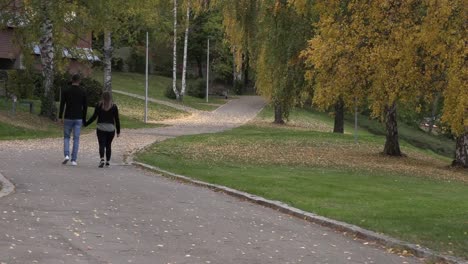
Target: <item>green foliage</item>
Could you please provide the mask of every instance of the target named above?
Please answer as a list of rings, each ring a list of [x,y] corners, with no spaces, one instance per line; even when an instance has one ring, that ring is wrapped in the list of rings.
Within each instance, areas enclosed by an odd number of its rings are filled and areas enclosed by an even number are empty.
[[[193,81],[188,84],[188,89],[187,94],[194,97],[201,98],[205,98],[206,96],[206,80],[204,79],[198,79]]]
[[[203,65],[206,61],[207,39],[210,39],[211,76],[224,81],[232,81],[232,76],[233,62],[232,55],[227,44],[224,40],[224,37],[222,23],[222,14],[217,8],[213,8],[195,16],[191,23],[189,36],[188,49],[188,57],[192,62],[196,64],[198,68],[202,69]],[[203,79],[204,72],[198,72],[198,77]],[[179,41],[184,41],[181,37]],[[183,47],[183,45],[178,46]]]
[[[253,1],[241,0],[234,4],[229,1],[222,1],[224,18],[223,22],[226,30],[227,37],[231,44],[236,56],[236,63],[239,67],[244,63],[252,65],[255,72],[257,92],[271,101],[279,110],[281,117],[287,117],[289,109],[300,100],[299,92],[305,89],[304,80],[304,69],[303,64],[299,57],[301,51],[306,46],[308,38],[313,34],[311,25],[315,17],[310,10],[300,10],[287,1]]]
[[[50,91],[49,92],[49,96],[42,96],[41,99],[41,108],[40,115],[48,118],[54,121],[57,119],[57,110],[58,112],[57,106],[54,99],[54,94],[55,94],[53,90],[52,90]]]
[[[167,98],[175,100],[176,98],[176,94],[174,92],[172,84],[171,85],[167,85],[164,93],[164,96]]]
[[[101,93],[102,95],[103,88],[102,84],[95,80],[91,78],[83,78],[81,82],[81,86],[85,89],[87,96],[87,97],[88,106],[94,106],[98,103],[101,98]]]
[[[102,84],[95,80],[89,77],[85,77],[81,79],[80,86],[86,91],[88,102],[88,106],[95,106],[98,102],[100,100],[103,88]],[[53,84],[54,100],[59,102],[61,92],[69,87],[71,83],[71,75],[68,73],[59,73],[54,76],[54,86]],[[43,76],[39,75],[35,75],[36,79],[35,85],[34,94],[37,98],[41,98],[44,94],[43,83]]]
[[[236,80],[235,82],[234,80],[233,89],[235,94],[238,95],[242,95],[245,89],[245,87],[244,82],[240,80]]]
[[[139,49],[135,47],[132,51],[127,63],[128,63],[129,70],[130,72],[145,73],[146,69],[146,61],[145,54],[144,50]]]
[[[34,97],[34,93],[35,83],[38,77],[38,74],[34,74],[24,70],[7,70],[8,79],[6,89],[7,94],[15,95],[19,99],[31,99]]]

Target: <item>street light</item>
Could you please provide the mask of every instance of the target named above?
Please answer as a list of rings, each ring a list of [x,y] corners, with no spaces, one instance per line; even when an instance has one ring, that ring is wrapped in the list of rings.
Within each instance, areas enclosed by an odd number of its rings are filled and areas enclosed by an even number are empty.
[[[210,40],[208,37],[207,46],[207,72],[206,77],[207,75],[206,90],[206,101],[208,104],[209,99],[209,95],[208,97],[209,91],[209,82],[210,64]]]
[[[146,60],[145,79],[145,105],[144,118],[144,122],[147,123],[148,113],[148,70],[149,60],[148,55],[149,39],[148,32],[146,32]]]

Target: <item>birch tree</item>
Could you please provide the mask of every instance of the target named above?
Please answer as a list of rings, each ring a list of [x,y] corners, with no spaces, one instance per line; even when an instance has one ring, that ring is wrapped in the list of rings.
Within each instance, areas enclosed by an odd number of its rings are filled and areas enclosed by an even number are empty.
[[[16,26],[15,33],[19,42],[16,44],[21,46],[25,57],[33,56],[31,50],[38,43],[41,69],[44,93],[41,97],[41,110],[40,115],[56,120],[57,108],[55,102],[55,96],[53,87],[54,77],[58,63],[62,56],[62,52],[63,47],[69,47],[75,45],[77,38],[73,33],[81,32],[76,19],[75,15],[81,11],[80,7],[73,2],[62,0],[25,1],[20,5],[13,5],[13,1],[1,0],[0,5],[6,7],[0,15],[1,21],[8,21]],[[29,62],[35,61],[30,58],[24,61]]]
[[[460,0],[424,0],[427,15],[424,17],[421,28],[421,32],[418,37],[422,47],[427,54],[425,62],[424,74],[426,78],[426,83],[431,82],[436,79],[439,85],[432,91],[437,95],[438,92],[443,94],[444,102],[441,121],[447,126],[456,138],[456,148],[454,154],[454,158],[452,165],[468,168],[468,67],[467,63],[468,59],[468,51],[466,39],[467,32],[466,15],[468,12],[468,7],[466,1]]]
[[[187,57],[188,45],[189,37],[190,17],[190,3],[187,3],[186,12],[186,23],[184,41],[184,49],[183,62],[182,77],[181,90],[180,95],[182,101],[186,91],[186,89],[187,61]]]
[[[96,0],[92,1],[87,1],[83,3],[87,8],[87,23],[89,30],[93,30],[95,35],[102,35],[103,37],[102,61],[104,66],[103,87],[104,91],[112,92],[112,61],[115,44],[124,39],[128,42],[138,34],[138,31],[134,31],[131,27],[135,19],[139,18],[143,12],[147,12],[148,9],[156,8],[159,2],[155,0],[143,0],[137,1],[115,0],[111,1],[101,0]]]
[[[52,2],[44,0],[41,3],[40,9],[42,17],[41,29],[40,48],[40,56],[41,60],[42,74],[44,78],[43,85],[44,90],[44,94],[41,105],[41,115],[48,117],[54,120],[57,114],[57,108],[55,104],[55,97],[53,88],[54,76],[54,61],[55,53],[54,46],[53,23],[51,16]]]
[[[104,35],[103,57],[104,73],[104,91],[112,92],[112,59],[113,55],[112,38],[112,34],[109,30],[105,30]]]
[[[310,42],[306,55],[313,68],[309,73],[309,77],[315,74],[317,84],[315,90],[314,102],[318,105],[323,107],[334,104],[341,98],[349,109],[357,103],[362,104],[369,101],[373,116],[381,118],[385,121],[387,134],[383,154],[394,156],[402,156],[399,142],[397,120],[397,112],[398,104],[405,104],[424,95],[425,91],[421,81],[422,75],[418,67],[417,44],[417,34],[420,24],[421,16],[419,10],[422,6],[420,2],[416,0],[371,2],[330,0],[317,2],[321,12],[320,22],[316,25],[318,29],[317,34]]]
[[[174,5],[173,10],[173,61],[173,85],[172,83],[174,93],[175,93],[177,101],[178,100],[180,100],[180,94],[177,88],[177,8],[178,10],[177,0],[173,0]]]

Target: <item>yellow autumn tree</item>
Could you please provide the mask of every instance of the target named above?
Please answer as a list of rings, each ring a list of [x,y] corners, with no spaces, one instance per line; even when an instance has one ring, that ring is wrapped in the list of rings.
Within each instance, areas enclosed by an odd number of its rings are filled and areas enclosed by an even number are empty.
[[[309,43],[309,47],[302,53],[306,58],[310,68],[306,76],[316,82],[314,101],[318,106],[325,108],[335,103],[341,97],[348,108],[356,104],[368,103],[374,117],[385,119],[386,131],[386,140],[383,154],[394,156],[402,155],[399,144],[397,120],[397,108],[399,104],[404,104],[423,96],[425,92],[423,85],[421,72],[419,67],[417,34],[420,30],[422,3],[417,0],[349,1],[331,0],[317,2],[317,7],[321,12],[320,22],[316,24],[318,31],[316,35]]]
[[[427,65],[424,72],[426,79],[432,81],[435,79],[439,81],[437,88],[443,92],[444,102],[442,120],[450,129],[457,139],[453,165],[459,166],[468,167],[468,70],[467,66],[468,52],[466,39],[467,31],[467,26],[466,15],[468,12],[468,7],[465,0],[424,0],[426,15],[423,21],[419,38],[422,47],[427,54],[426,58],[433,61]]]
[[[313,102],[320,110],[326,110],[335,105],[335,115],[339,114],[342,107],[350,109],[364,104],[367,96],[368,78],[370,71],[367,61],[362,57],[369,53],[369,47],[362,36],[362,32],[360,35],[351,27],[356,25],[351,24],[352,17],[347,6],[343,6],[343,1],[333,0],[325,2],[318,2],[316,8],[320,14],[320,20],[315,24],[316,30],[316,34],[314,38],[309,41],[308,46],[301,54],[305,61],[307,67],[306,78],[310,84],[314,84],[314,93]],[[337,116],[335,116],[335,129],[337,122]]]

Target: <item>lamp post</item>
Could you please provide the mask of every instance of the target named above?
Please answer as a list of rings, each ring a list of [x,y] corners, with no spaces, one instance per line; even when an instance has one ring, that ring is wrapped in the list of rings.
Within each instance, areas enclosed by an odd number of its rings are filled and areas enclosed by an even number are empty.
[[[209,77],[210,69],[210,39],[208,39],[207,44],[207,72],[206,77],[207,75],[206,86],[206,101],[208,104],[209,99],[209,95],[208,97],[209,91],[209,81],[210,75]]]
[[[144,122],[147,123],[148,115],[148,70],[149,60],[148,55],[149,39],[148,32],[146,32],[146,58],[145,77],[145,105],[144,118]]]

